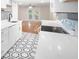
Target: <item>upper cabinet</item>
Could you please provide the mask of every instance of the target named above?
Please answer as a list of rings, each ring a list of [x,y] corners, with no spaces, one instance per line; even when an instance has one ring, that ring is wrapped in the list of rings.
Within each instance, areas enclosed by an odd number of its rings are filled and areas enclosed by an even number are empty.
[[[6,2],[8,1],[6,0],[1,0],[1,8],[6,8],[6,4],[8,4]]]
[[[78,12],[78,2],[63,2],[64,0],[50,0],[52,2],[50,3],[50,9],[52,12],[74,12],[74,13],[77,13]],[[66,0],[65,0],[66,1]],[[69,1],[69,0],[68,1]]]
[[[7,0],[7,5],[10,6],[12,5],[12,0]]]
[[[11,5],[11,0],[1,0],[1,8],[7,8],[7,5]]]

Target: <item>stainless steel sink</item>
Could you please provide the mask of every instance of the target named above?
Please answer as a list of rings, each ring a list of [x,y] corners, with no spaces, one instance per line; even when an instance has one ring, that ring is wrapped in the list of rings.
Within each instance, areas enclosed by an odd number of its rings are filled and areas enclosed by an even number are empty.
[[[17,23],[17,21],[9,21],[12,23]]]
[[[56,27],[48,26],[42,26],[41,29],[43,31],[53,32],[60,33],[68,34],[64,29],[60,27]]]

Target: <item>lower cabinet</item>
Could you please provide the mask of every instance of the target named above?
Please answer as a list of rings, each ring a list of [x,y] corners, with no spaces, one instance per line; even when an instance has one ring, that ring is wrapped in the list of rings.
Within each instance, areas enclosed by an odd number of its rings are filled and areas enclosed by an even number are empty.
[[[6,52],[7,51],[9,46],[8,45],[9,38],[8,40],[9,36],[8,35],[8,28],[6,28],[2,30],[1,33],[1,56],[3,56]]]
[[[17,43],[16,42],[20,37],[20,30],[18,25],[14,25],[14,26],[9,27],[9,47],[13,46],[15,44],[13,43]]]
[[[2,56],[12,47],[21,36],[21,32],[20,31],[19,26],[20,25],[17,24],[13,25],[4,29],[1,30],[1,56]]]
[[[9,28],[9,49],[14,43],[15,41],[16,43],[16,39],[15,35],[16,37],[15,32],[15,25],[10,27]]]

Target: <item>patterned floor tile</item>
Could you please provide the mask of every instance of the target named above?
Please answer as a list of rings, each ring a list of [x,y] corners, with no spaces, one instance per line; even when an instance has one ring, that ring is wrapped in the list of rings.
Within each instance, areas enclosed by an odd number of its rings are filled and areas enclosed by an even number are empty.
[[[26,33],[22,33],[22,36],[15,44],[2,58],[3,59],[34,59],[34,55],[35,56],[38,43],[39,39],[39,35],[38,34]]]

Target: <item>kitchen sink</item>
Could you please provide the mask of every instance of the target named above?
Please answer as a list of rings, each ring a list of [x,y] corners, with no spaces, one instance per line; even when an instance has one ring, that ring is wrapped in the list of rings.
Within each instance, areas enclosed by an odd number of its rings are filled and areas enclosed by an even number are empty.
[[[12,23],[17,23],[17,21],[9,21]]]
[[[58,27],[46,26],[42,26],[41,28],[41,32],[42,31],[54,32],[59,33],[68,34],[62,27]]]

